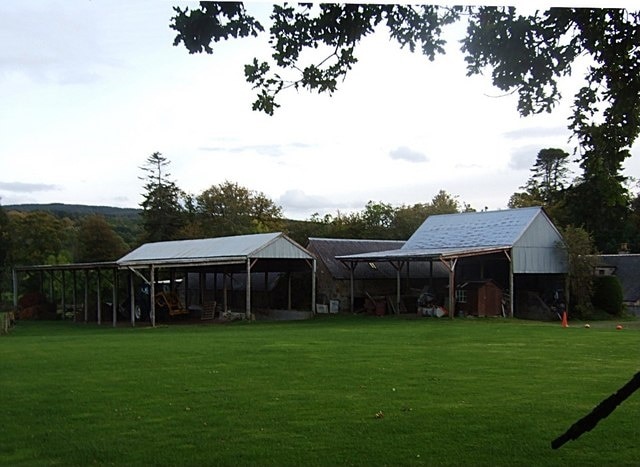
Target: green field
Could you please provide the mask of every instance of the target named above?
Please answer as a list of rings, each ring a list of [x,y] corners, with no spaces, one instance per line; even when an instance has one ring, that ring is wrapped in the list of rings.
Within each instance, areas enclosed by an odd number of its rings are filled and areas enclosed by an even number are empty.
[[[640,465],[640,392],[636,393],[594,429],[557,450],[550,449],[550,442],[631,378],[640,368],[640,322],[628,322],[618,331],[613,322],[593,323],[591,328],[500,319],[452,320],[328,316],[304,322],[271,322],[124,328],[55,322],[20,322],[8,336],[0,337],[0,465],[275,465],[280,466],[389,465]]]

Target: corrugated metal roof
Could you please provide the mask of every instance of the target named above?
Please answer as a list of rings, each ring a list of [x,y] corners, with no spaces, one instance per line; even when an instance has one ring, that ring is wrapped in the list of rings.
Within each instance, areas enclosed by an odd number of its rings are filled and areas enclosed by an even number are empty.
[[[41,265],[33,265],[15,266],[14,270],[22,272],[29,271],[69,271],[90,270],[113,269],[117,269],[118,265],[116,262],[110,261],[108,262],[76,263],[55,264]]]
[[[336,256],[375,252],[383,250],[400,249],[405,241],[385,240],[349,239],[321,238],[309,238],[307,249],[316,255],[325,265],[333,278],[340,279],[348,279],[350,275],[349,271],[342,262],[336,259]],[[395,269],[390,265],[379,265],[378,269],[364,268],[355,269],[359,279],[374,278],[395,277]]]
[[[348,268],[338,259],[342,257],[356,258],[360,256],[371,259],[379,254],[387,261],[393,258],[394,254],[402,252],[401,247],[406,242],[390,240],[344,239],[310,238],[308,248],[314,254],[324,263],[334,279],[349,279],[350,275]],[[372,279],[395,278],[397,273],[395,268],[390,264],[382,262],[377,264],[375,268],[365,267],[357,267],[354,272],[356,279]],[[413,264],[410,269],[410,275],[415,278],[430,277],[431,271],[429,264]],[[443,265],[436,263],[433,269],[433,277],[446,277],[447,273]],[[402,275],[407,275],[407,270],[403,269]]]
[[[496,211],[463,213],[443,215],[435,215],[428,217],[404,245],[402,249],[409,250],[458,248],[497,247],[506,247],[513,246],[531,223],[543,210],[539,207],[526,208]]]
[[[210,262],[241,262],[249,258],[307,259],[313,259],[312,255],[299,245],[281,233],[270,233],[199,239],[148,243],[141,246],[123,257],[117,261],[118,265],[125,266],[148,264]]]
[[[488,254],[508,249],[508,247],[502,246],[494,247],[478,247],[456,248],[437,248],[411,249],[405,249],[384,251],[351,255],[340,256],[339,259],[368,260],[372,261],[415,260],[424,260],[462,256],[471,256],[483,254]]]

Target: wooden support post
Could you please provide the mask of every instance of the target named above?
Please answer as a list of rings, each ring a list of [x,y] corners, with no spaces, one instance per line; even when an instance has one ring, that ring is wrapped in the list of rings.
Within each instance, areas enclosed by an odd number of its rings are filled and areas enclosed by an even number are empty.
[[[76,322],[77,320],[77,271],[74,269],[72,272],[73,294],[72,298],[73,310],[73,321]]]
[[[564,290],[565,310],[569,311],[570,303],[570,278],[569,273],[565,273],[565,286]]]
[[[112,287],[112,317],[113,327],[116,327],[117,323],[117,314],[118,302],[117,304],[118,299],[117,295],[118,279],[118,271],[115,267],[113,270]]]
[[[228,310],[228,306],[227,287],[227,274],[223,272],[223,306],[225,314]]]
[[[156,324],[156,312],[155,289],[155,269],[153,265],[150,268],[150,308],[150,312],[151,324],[154,328]]]
[[[84,274],[84,323],[86,324],[88,321],[88,315],[89,293],[89,271],[85,269]]]
[[[287,308],[290,312],[292,309],[292,277],[291,272],[288,272],[287,275],[288,282],[287,299]]]
[[[129,305],[130,307],[130,316],[131,326],[135,328],[135,306],[136,308],[135,300],[135,296],[134,273],[131,271],[129,271],[129,295],[130,301]]]
[[[449,272],[449,315],[452,320],[455,315],[455,280],[454,275],[455,277],[455,270],[452,268]]]
[[[247,258],[247,265],[246,272],[247,276],[246,281],[246,290],[245,311],[246,319],[251,319],[251,260]]]
[[[312,274],[311,295],[312,293],[311,300],[311,309],[312,313],[316,314],[316,281],[317,265],[316,260],[314,257],[312,260]]]
[[[257,259],[252,260],[249,258],[247,258],[247,265],[246,272],[247,276],[246,281],[246,306],[245,311],[246,319],[251,320],[251,271],[252,267],[257,263]]]
[[[206,298],[206,273],[204,272],[200,272],[199,275],[199,304],[203,307],[204,307]],[[215,301],[215,290],[214,292],[214,296],[212,301],[216,302]]]
[[[349,267],[350,273],[350,309],[351,313],[355,313],[355,294],[354,277],[354,273],[355,267],[357,263],[353,262],[351,262]]]
[[[66,284],[65,277],[66,275],[64,270],[61,270],[61,304],[62,312],[61,319],[63,320],[65,319],[66,305],[66,301],[65,297],[66,293]]]
[[[507,258],[509,262],[509,295],[510,293],[509,302],[509,315],[512,319],[514,316],[514,291],[515,293],[514,284],[514,272],[512,256],[508,251],[504,251],[504,253]]]
[[[510,271],[509,275],[510,283],[510,292],[509,315],[512,319],[514,316],[514,298],[515,291],[514,280],[513,265],[511,261],[510,264]]]
[[[100,325],[101,323],[101,310],[102,312],[101,303],[101,276],[100,269],[97,269],[97,280],[96,284],[97,290],[96,294],[97,298],[97,324]]]
[[[401,271],[403,262],[402,264],[401,262],[397,270],[396,282],[396,314],[398,315],[400,314],[401,294]]]
[[[54,272],[52,269],[49,273],[49,301],[55,305],[54,286]]]
[[[457,262],[457,257],[452,260],[446,261],[447,260],[442,260],[449,272],[449,318],[452,319],[454,318],[456,309],[455,304],[455,269]]]

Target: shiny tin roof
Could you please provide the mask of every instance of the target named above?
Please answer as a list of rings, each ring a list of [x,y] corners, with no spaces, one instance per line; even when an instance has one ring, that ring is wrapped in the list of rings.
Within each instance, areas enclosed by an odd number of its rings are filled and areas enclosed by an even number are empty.
[[[302,247],[282,233],[269,233],[211,238],[147,243],[129,253],[116,262],[121,266],[128,266],[154,264],[173,264],[219,262],[241,262],[249,258],[290,259],[313,259],[312,255]]]
[[[401,249],[406,250],[422,250],[427,249],[434,250],[459,249],[485,247],[509,247],[514,245],[538,215],[543,212],[540,207],[481,212],[474,212],[429,216],[409,239]]]

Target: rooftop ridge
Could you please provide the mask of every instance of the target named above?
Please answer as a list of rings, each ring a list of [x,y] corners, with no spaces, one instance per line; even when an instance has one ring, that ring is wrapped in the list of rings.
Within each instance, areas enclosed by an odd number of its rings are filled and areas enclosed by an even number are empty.
[[[396,240],[374,239],[358,239],[336,238],[314,237],[309,237],[308,240],[321,241],[330,241],[353,242],[364,242],[362,241],[371,242],[388,243],[392,242],[399,243],[405,243],[407,240]]]

